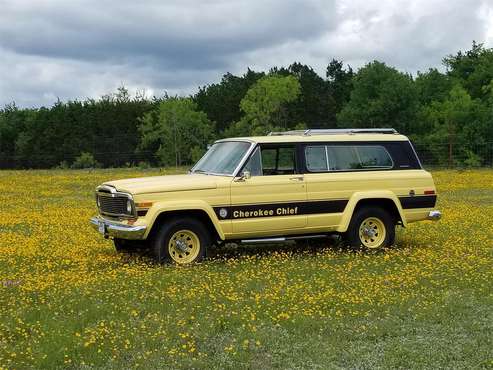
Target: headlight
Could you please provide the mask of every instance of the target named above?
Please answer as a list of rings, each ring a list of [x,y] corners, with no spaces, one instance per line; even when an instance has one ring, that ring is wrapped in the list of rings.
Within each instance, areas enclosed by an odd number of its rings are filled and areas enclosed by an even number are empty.
[[[132,214],[132,211],[133,209],[131,200],[129,200],[131,199],[127,200],[127,212],[128,214]]]

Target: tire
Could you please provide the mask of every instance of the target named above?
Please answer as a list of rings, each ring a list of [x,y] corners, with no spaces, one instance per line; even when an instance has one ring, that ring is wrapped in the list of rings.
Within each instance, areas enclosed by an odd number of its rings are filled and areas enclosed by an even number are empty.
[[[363,248],[367,250],[375,250],[391,246],[395,240],[395,227],[396,223],[392,216],[385,210],[379,207],[363,207],[356,210],[352,218],[345,236],[349,246],[353,248]]]
[[[176,264],[182,265],[194,263],[202,261],[205,257],[207,248],[211,245],[211,237],[206,227],[197,219],[186,217],[181,218],[172,218],[164,222],[153,238],[151,247],[154,258],[158,263],[170,262]]]
[[[133,252],[137,250],[143,246],[142,241],[131,240],[121,239],[116,238],[112,241],[114,242],[115,249],[118,253],[129,252]]]

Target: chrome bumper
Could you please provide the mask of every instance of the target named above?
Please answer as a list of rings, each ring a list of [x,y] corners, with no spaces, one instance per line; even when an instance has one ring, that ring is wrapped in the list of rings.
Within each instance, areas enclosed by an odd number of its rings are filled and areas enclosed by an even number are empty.
[[[429,220],[436,221],[440,220],[442,215],[440,211],[436,210],[432,210],[434,211],[430,211],[428,216],[427,219]]]
[[[110,237],[122,239],[135,240],[143,240],[145,232],[147,227],[143,225],[137,226],[129,225],[125,225],[107,220],[99,216],[97,216],[90,219],[90,222],[94,229],[100,233],[106,238]]]

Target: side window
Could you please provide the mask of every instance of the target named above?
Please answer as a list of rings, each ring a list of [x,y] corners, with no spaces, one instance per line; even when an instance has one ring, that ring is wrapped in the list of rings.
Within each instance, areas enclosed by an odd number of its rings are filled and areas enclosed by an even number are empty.
[[[361,168],[391,168],[393,164],[388,152],[381,146],[358,146],[357,149],[361,163]]]
[[[260,153],[260,149],[257,147],[249,160],[245,166],[243,170],[244,171],[249,171],[252,177],[253,176],[261,176],[262,174],[262,166]]]
[[[305,147],[306,168],[311,172],[343,171],[373,169],[389,169],[393,167],[393,162],[388,152],[383,146],[375,145],[315,145]]]
[[[268,146],[270,147],[263,147],[257,148],[245,165],[244,170],[249,171],[252,176],[263,176],[293,174],[295,173],[295,146],[290,146],[274,147]]]
[[[327,157],[326,146],[307,146],[305,149],[305,153],[306,163],[307,169],[311,172],[324,172],[328,171],[328,164]]]
[[[357,169],[361,168],[357,153],[353,146],[327,146],[327,150],[329,159],[330,169],[332,171]]]
[[[327,148],[329,162],[331,171],[346,170],[383,169],[388,169],[393,167],[393,163],[389,154],[385,148],[381,146],[360,145],[332,146],[328,145]]]
[[[279,147],[278,150],[278,158],[277,163],[276,174],[295,174],[295,147]]]
[[[274,175],[276,171],[277,165],[276,167],[277,148],[262,148],[261,153],[261,160],[263,172],[262,174],[265,175]]]

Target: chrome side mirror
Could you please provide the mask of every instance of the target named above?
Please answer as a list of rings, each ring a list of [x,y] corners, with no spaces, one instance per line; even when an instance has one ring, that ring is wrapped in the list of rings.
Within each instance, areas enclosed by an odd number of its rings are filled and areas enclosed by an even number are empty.
[[[243,171],[241,175],[234,180],[237,182],[242,182],[247,180],[251,178],[251,174],[250,171]]]

